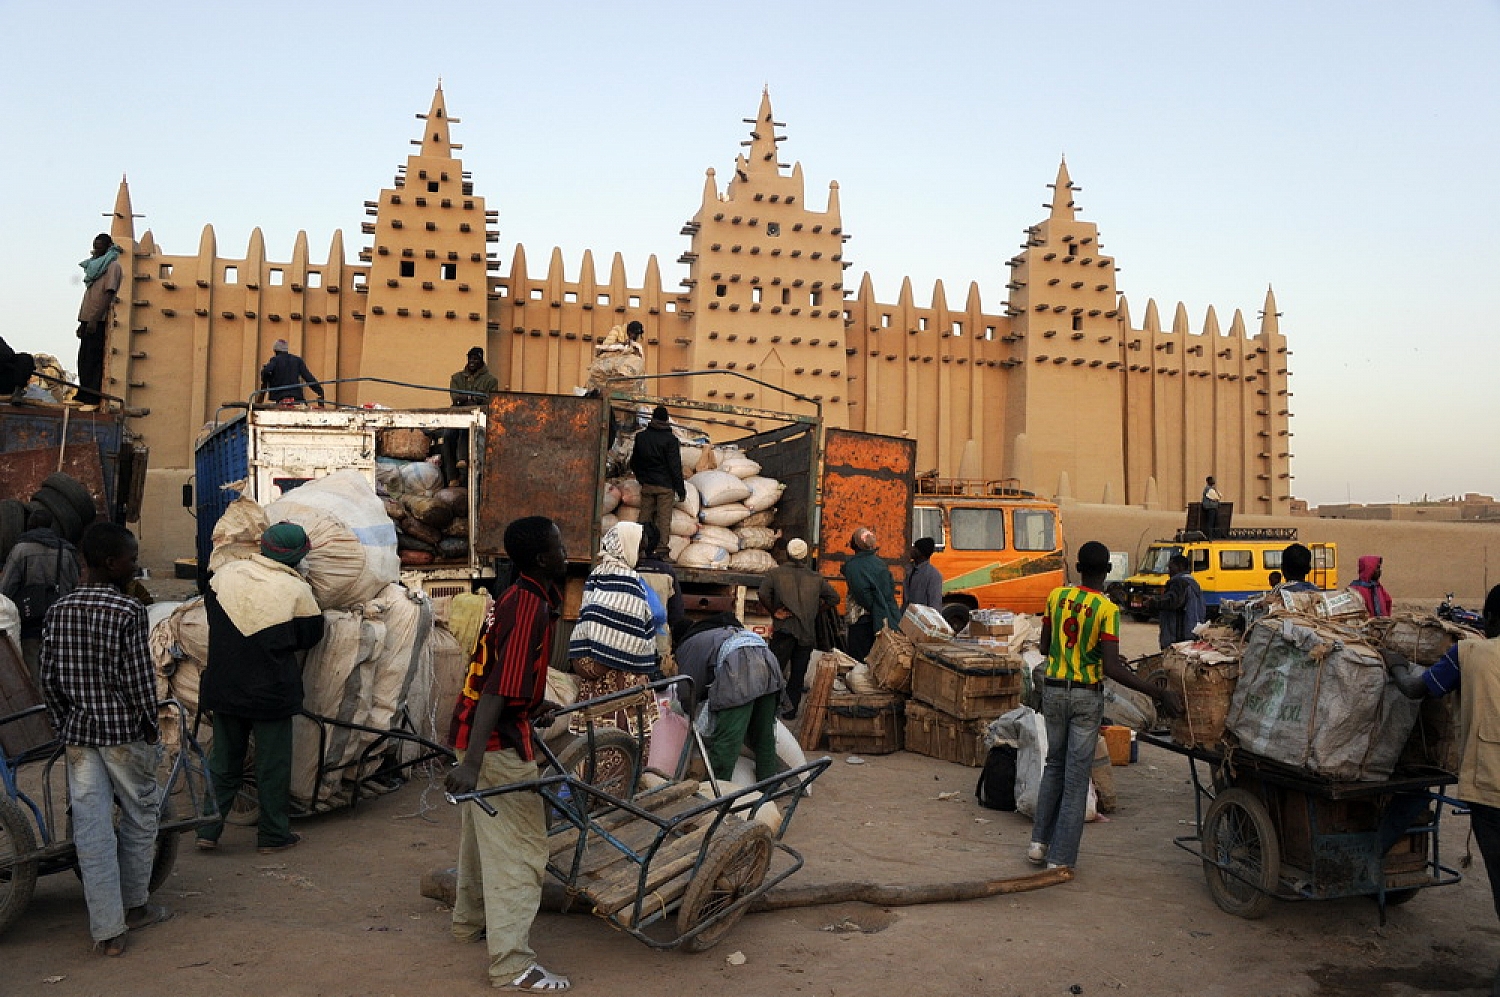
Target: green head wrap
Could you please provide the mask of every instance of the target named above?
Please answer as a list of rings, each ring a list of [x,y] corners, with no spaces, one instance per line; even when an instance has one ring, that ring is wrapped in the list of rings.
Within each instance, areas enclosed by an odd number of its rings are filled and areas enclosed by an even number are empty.
[[[293,566],[300,562],[310,549],[310,544],[304,528],[291,522],[281,522],[267,528],[260,539],[260,550],[263,556],[288,566]]]

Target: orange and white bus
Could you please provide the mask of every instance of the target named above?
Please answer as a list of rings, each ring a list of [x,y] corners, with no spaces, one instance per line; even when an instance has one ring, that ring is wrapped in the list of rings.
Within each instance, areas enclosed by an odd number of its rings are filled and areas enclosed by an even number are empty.
[[[912,538],[931,537],[936,545],[931,561],[943,578],[944,603],[959,602],[971,608],[994,608],[1035,614],[1043,611],[1049,591],[1066,583],[1061,521],[1057,505],[1018,488],[1013,480],[987,481],[925,477],[916,479]]]

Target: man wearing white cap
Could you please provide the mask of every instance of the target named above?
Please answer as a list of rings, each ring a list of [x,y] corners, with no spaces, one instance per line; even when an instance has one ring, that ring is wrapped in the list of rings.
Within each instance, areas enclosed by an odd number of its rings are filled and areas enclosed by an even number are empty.
[[[273,357],[261,368],[261,389],[269,391],[269,398],[272,403],[281,405],[302,404],[305,400],[302,386],[304,382],[312,389],[321,403],[325,399],[324,389],[307,367],[303,359],[289,351],[289,343],[284,339],[277,339],[273,345]]]
[[[817,614],[822,603],[837,608],[839,597],[828,581],[814,571],[807,562],[808,546],[804,540],[797,538],[789,541],[786,548],[789,561],[767,572],[759,588],[759,599],[773,618],[773,632],[769,643],[787,679],[786,693],[789,706],[782,714],[783,719],[794,719],[802,696],[806,672],[815,640]]]

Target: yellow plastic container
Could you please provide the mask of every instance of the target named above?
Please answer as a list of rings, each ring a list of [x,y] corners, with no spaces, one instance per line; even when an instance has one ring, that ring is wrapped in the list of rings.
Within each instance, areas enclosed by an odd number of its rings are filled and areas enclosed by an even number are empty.
[[[1112,766],[1124,766],[1130,764],[1132,733],[1129,727],[1113,725],[1105,725],[1101,730],[1108,748]]]

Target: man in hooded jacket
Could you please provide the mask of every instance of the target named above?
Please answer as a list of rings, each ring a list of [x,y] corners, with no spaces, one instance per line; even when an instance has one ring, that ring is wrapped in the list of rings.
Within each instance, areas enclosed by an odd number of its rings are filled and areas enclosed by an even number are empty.
[[[27,530],[20,535],[7,557],[0,579],[0,593],[14,601],[21,616],[21,645],[23,658],[34,679],[40,679],[40,657],[46,612],[51,605],[74,590],[79,584],[80,570],[77,550],[55,531],[51,514],[39,505],[31,511],[27,520]]]
[[[655,407],[649,424],[635,436],[630,464],[641,488],[640,523],[655,523],[659,538],[658,549],[649,553],[662,560],[668,557],[667,540],[671,535],[672,510],[676,502],[686,498],[679,443],[672,431],[668,409],[660,405]]]

